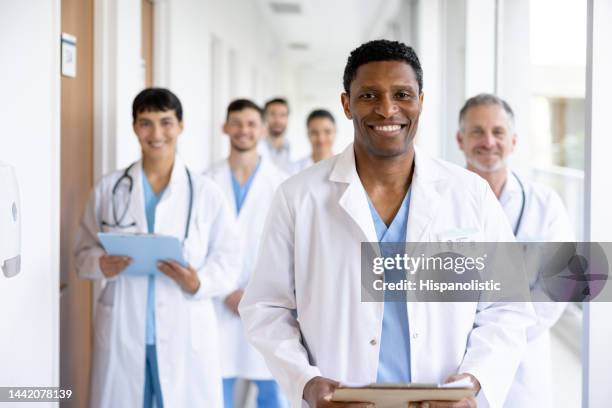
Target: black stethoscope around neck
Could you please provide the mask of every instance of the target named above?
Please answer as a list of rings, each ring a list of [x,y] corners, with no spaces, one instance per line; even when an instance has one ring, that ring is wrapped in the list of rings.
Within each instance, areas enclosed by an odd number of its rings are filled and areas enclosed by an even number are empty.
[[[112,211],[114,223],[109,223],[105,221],[102,221],[102,225],[110,227],[123,229],[133,227],[138,225],[134,222],[127,224],[122,224],[125,218],[129,209],[131,200],[131,196],[134,185],[133,177],[128,173],[136,163],[133,163],[127,167],[121,176],[115,183],[112,189]],[[192,213],[194,192],[192,178],[189,169],[185,166],[189,189],[189,202],[188,213],[185,227],[184,240],[188,239]],[[127,181],[128,194],[128,198],[123,211],[119,214],[117,211],[117,206],[115,200],[117,196],[117,192],[123,181]]]
[[[526,194],[524,186],[522,182],[518,176],[513,172],[511,172],[513,176],[517,181],[521,189],[521,193],[522,197],[521,205],[519,215],[513,231],[515,237],[517,237],[522,221],[523,216],[526,203]]]

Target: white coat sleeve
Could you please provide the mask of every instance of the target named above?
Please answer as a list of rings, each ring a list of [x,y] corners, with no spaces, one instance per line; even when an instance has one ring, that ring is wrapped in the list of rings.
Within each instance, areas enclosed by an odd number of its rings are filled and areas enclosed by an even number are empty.
[[[502,407],[514,378],[515,373],[521,360],[526,344],[526,333],[529,326],[533,325],[535,321],[532,305],[528,302],[479,302],[473,328],[469,335],[464,358],[458,370],[459,373],[469,373],[475,376],[481,384],[481,390],[478,397],[479,406]],[[486,186],[483,199],[484,221],[483,229],[488,242],[513,242],[514,238],[504,212],[490,189]],[[527,282],[525,278],[525,291],[528,291]]]
[[[322,375],[320,370],[309,362],[307,351],[301,341],[301,333],[295,313],[296,307],[294,269],[294,214],[292,214],[281,185],[276,193],[269,211],[263,233],[256,267],[240,304],[239,308],[247,338],[250,342],[263,356],[272,374],[279,382],[290,401],[290,405],[295,408],[302,406],[302,395],[305,384],[314,377]]]
[[[212,205],[213,209],[212,214],[208,213],[199,217],[199,229],[208,229],[209,239],[204,260],[201,265],[193,265],[197,271],[200,281],[200,286],[197,292],[191,296],[195,300],[227,295],[237,287],[237,281],[242,265],[242,257],[240,245],[240,238],[235,220],[226,204],[221,191],[215,186],[210,190],[203,194],[209,200],[213,201]]]
[[[101,192],[102,188],[100,183],[92,192],[91,195],[81,219],[75,242],[75,265],[77,273],[81,278],[96,280],[105,278],[100,268],[99,260],[105,253],[103,248],[97,237],[97,233],[100,232],[101,218],[100,212]]]

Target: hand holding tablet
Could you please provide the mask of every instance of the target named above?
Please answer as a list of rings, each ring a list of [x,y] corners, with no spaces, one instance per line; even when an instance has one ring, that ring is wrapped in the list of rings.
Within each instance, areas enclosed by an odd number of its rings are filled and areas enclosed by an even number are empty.
[[[182,251],[182,244],[176,237],[160,235],[138,234],[98,233],[98,237],[108,255],[115,257],[129,257],[131,260],[127,266],[124,265],[121,273],[126,275],[139,276],[145,276],[160,273],[158,266],[158,261],[174,261],[187,268],[187,264],[184,259]]]

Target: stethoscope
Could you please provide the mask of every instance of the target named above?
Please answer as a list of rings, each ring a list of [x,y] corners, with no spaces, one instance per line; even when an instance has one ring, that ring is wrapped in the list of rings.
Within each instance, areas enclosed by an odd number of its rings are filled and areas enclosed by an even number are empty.
[[[524,210],[526,203],[526,195],[524,186],[519,177],[513,172],[512,173],[512,174],[519,184],[520,188],[521,188],[522,200],[521,206],[518,218],[513,232],[514,232],[515,238],[517,235],[522,221]]]
[[[114,225],[105,221],[102,221],[102,225],[110,227],[123,229],[133,227],[137,225],[135,221],[129,224],[122,224],[125,218],[129,209],[131,200],[131,194],[133,189],[134,183],[133,177],[128,173],[136,163],[132,163],[124,172],[120,178],[115,183],[112,189],[112,212],[114,221]],[[116,193],[124,180],[127,181],[128,197],[124,210],[118,216],[117,209],[115,202]],[[185,229],[184,240],[188,238],[193,205],[193,184],[191,175],[189,169],[185,168],[188,180],[190,198],[189,202],[188,213]]]

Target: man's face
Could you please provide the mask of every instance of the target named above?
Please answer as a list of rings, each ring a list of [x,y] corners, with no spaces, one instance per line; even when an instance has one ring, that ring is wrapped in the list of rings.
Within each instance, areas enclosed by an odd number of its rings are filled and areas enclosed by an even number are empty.
[[[285,104],[279,103],[273,103],[266,108],[265,116],[266,122],[268,129],[268,134],[273,137],[278,137],[282,136],[286,129],[288,125],[288,108]]]
[[[242,152],[250,151],[256,149],[257,143],[263,134],[263,127],[261,115],[257,110],[250,108],[246,108],[239,111],[230,112],[226,122],[223,127],[223,131],[229,136],[232,149]]]
[[[342,93],[342,103],[347,118],[352,119],[355,130],[355,146],[366,150],[370,155],[380,157],[393,157],[404,154],[410,150],[416,133],[423,102],[423,94],[419,92],[419,88],[414,69],[408,64],[401,61],[383,61],[364,64],[358,68],[355,79],[350,84],[350,94]]]
[[[457,134],[457,139],[459,146],[465,155],[468,166],[482,172],[494,172],[505,168],[507,164],[507,158],[513,152],[516,141],[516,136],[513,132],[509,116],[500,105],[480,105],[468,109],[465,114],[462,127]]]
[[[150,111],[138,113],[136,119],[133,124],[133,129],[140,143],[143,157],[150,160],[166,159],[172,157],[176,154],[176,148],[178,137],[183,132],[183,122],[178,120],[175,110],[169,110],[165,111]]]
[[[334,123],[328,118],[319,117],[311,120],[308,125],[308,137],[312,147],[313,154],[319,156],[319,155],[323,156],[331,154],[336,135],[336,128]]]

